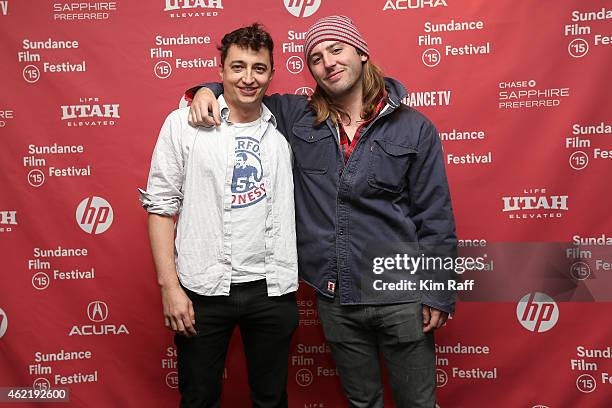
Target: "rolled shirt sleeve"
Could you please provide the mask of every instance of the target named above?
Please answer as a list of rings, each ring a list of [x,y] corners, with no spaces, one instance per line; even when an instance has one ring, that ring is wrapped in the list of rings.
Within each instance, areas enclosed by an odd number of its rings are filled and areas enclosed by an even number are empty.
[[[152,156],[146,191],[139,188],[141,205],[149,213],[167,216],[176,216],[180,211],[183,199],[183,186],[185,166],[185,159],[181,144],[181,125],[178,111],[174,111],[167,117],[162,127]]]

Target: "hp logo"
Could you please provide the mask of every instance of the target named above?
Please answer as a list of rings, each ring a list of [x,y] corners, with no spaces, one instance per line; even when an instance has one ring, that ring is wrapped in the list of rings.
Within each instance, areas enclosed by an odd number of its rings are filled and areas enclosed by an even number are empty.
[[[284,0],[284,4],[287,10],[290,13],[296,17],[300,17],[305,18],[310,16],[314,14],[319,8],[321,4],[321,0]]]
[[[113,210],[109,203],[104,199],[99,197],[94,196],[83,199],[76,210],[76,219],[78,224],[82,230],[90,234],[100,234],[106,231],[111,225],[113,221]]]
[[[553,299],[544,293],[538,292],[530,293],[522,297],[517,306],[516,311],[517,318],[523,327],[530,331],[538,333],[546,332],[555,326],[559,317],[559,310],[557,305]]]

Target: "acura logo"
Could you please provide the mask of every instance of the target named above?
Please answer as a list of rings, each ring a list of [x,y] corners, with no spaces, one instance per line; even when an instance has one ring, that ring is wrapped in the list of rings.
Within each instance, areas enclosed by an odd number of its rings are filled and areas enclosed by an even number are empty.
[[[91,321],[96,322],[101,322],[106,320],[108,316],[108,308],[105,302],[99,301],[93,301],[88,305],[87,310],[88,317]]]

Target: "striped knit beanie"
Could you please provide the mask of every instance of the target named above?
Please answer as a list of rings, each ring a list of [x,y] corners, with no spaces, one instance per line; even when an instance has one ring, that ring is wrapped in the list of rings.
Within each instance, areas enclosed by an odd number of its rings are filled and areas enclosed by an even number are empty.
[[[345,16],[337,15],[322,18],[315,22],[309,29],[306,34],[304,46],[305,57],[307,62],[312,49],[318,44],[325,41],[339,41],[353,46],[364,53],[369,55],[367,43],[351,20],[351,19]]]

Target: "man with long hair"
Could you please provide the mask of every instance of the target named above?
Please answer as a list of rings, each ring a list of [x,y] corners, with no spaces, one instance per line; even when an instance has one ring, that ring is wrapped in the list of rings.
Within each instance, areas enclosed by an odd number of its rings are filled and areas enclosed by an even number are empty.
[[[349,18],[344,16],[329,16],[319,20],[307,31],[304,46],[306,62],[318,86],[310,100],[294,95],[274,95],[263,99],[279,119],[279,129],[290,143],[294,153],[294,175],[298,256],[300,277],[317,291],[319,316],[351,408],[383,408],[383,399],[379,352],[385,360],[396,408],[434,408],[436,377],[433,331],[442,326],[454,308],[454,293],[447,291],[419,290],[397,290],[400,280],[384,287],[372,274],[373,255],[386,253],[391,247],[412,248],[401,244],[415,244],[433,251],[443,248],[451,253],[456,245],[455,227],[440,141],[436,129],[426,117],[401,103],[407,92],[397,81],[384,78],[380,69],[370,61],[370,51],[364,38]],[[213,94],[207,89],[201,89],[193,101],[189,118],[196,124],[211,124],[217,120]],[[385,272],[385,275],[408,281],[412,274]],[[214,84],[206,84],[217,93],[221,89]],[[445,276],[434,276],[444,282]]]
[[[288,408],[288,399],[286,390],[290,341],[298,322],[298,312],[294,294],[297,289],[297,262],[293,194],[291,150],[286,140],[276,129],[276,119],[261,101],[273,76],[272,37],[257,24],[232,31],[225,35],[219,48],[221,55],[220,73],[225,91],[218,99],[221,117],[220,127],[207,129],[188,125],[188,108],[177,109],[168,116],[161,130],[151,163],[147,191],[141,191],[141,202],[149,214],[149,236],[162,297],[165,325],[175,332],[181,407],[219,408],[224,364],[230,339],[236,326],[240,328],[247,364],[252,406],[258,408]],[[177,219],[175,241],[175,215]]]

